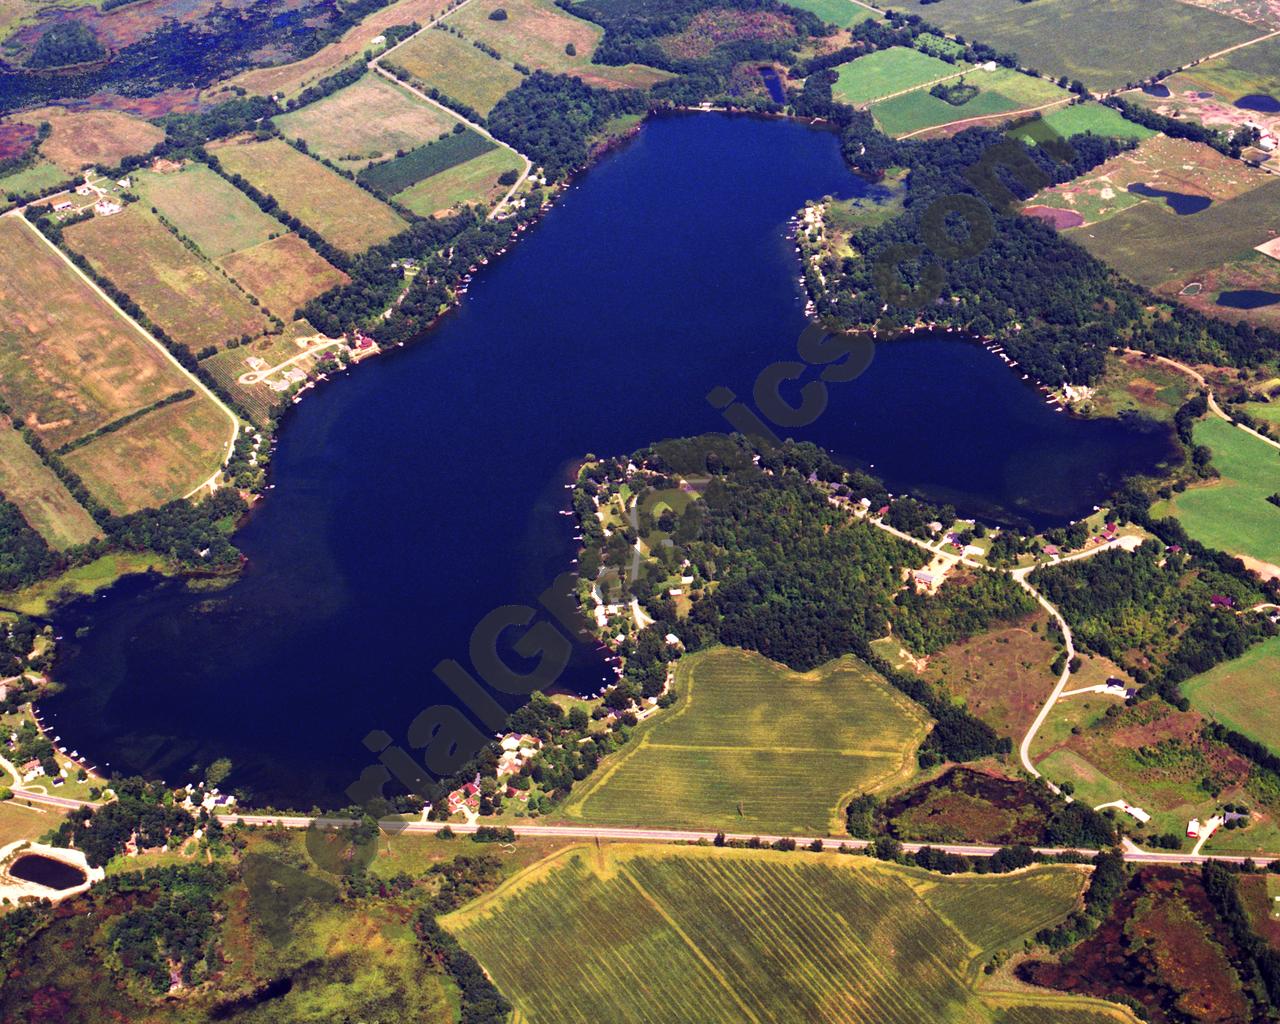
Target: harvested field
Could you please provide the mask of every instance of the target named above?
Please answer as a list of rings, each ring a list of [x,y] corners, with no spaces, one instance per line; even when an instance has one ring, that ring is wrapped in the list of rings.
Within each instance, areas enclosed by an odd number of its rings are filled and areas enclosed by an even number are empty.
[[[1136,148],[1112,158],[1075,180],[1045,189],[1030,200],[1030,204],[1078,213],[1086,225],[1096,224],[1122,211],[1145,203],[1166,209],[1165,201],[1130,192],[1130,186],[1137,185],[1187,196],[1202,196],[1218,201],[1234,198],[1269,182],[1266,174],[1227,157],[1206,145],[1157,135],[1146,139]],[[1187,215],[1195,221],[1204,214]]]
[[[19,417],[36,429],[45,444],[52,449],[188,386],[188,381],[161,353],[90,288],[33,230],[15,217],[0,219],[0,392]]]
[[[61,550],[103,536],[89,513],[75,500],[55,474],[46,466],[15,429],[6,425],[0,428],[0,494],[17,506],[28,523],[55,549]]]
[[[946,0],[927,12],[929,21],[950,31],[1018,55],[1020,64],[1054,76],[1081,80],[1094,91],[1112,90],[1262,34],[1261,30],[1230,17],[1173,0],[1039,0],[1032,6],[1013,0]]]
[[[68,246],[88,259],[93,267],[138,304],[151,320],[192,353],[244,336],[256,336],[268,325],[263,315],[216,268],[191,251],[138,203],[111,217],[98,217],[73,225],[63,233]]]
[[[923,88],[875,103],[870,108],[876,120],[887,134],[898,136],[918,133],[956,123],[961,127],[974,118],[990,119],[996,124],[1002,115],[1038,107],[1059,101],[1066,102],[1070,94],[1047,80],[1032,77],[1007,68],[998,68],[994,71],[973,70],[947,84],[964,84],[978,87],[978,94],[957,107]]]
[[[226,415],[201,393],[190,398],[150,412],[120,429],[101,436],[64,456],[65,463],[77,473],[94,495],[115,513],[122,514],[174,500],[196,489],[219,469],[229,440],[229,425]]]
[[[614,845],[602,849],[574,847],[533,866],[482,900],[440,921],[476,957],[528,1023],[576,1021],[657,1022],[804,1021],[813,1024],[988,1024],[993,1017],[967,982],[968,964],[983,950],[1013,945],[1025,932],[1060,919],[1075,905],[1085,876],[1069,868],[1043,868],[1000,880],[998,900],[992,882],[968,876],[944,877],[831,853],[816,855],[759,851]]]
[[[388,27],[418,22],[425,25],[447,8],[447,0],[398,0],[375,12],[344,34],[341,39],[322,48],[314,54],[302,60],[277,66],[254,69],[235,76],[226,83],[228,87],[238,86],[256,95],[284,94],[291,97],[321,78],[358,59],[370,45],[370,41]]]
[[[298,235],[290,233],[225,257],[218,263],[241,288],[258,298],[264,309],[288,322],[294,318],[295,311],[317,296],[332,288],[349,281],[348,276],[325,261]]]
[[[832,90],[836,97],[854,105],[866,104],[889,95],[924,86],[933,82],[958,75],[970,66],[965,64],[952,64],[919,51],[902,47],[892,47],[873,52],[842,65],[837,70],[839,77]]]
[[[405,229],[408,225],[394,211],[351,182],[277,138],[265,141],[234,141],[209,147],[227,172],[239,174],[261,191],[274,196],[284,211],[297,218],[343,252],[354,254],[387,240]]]
[[[164,131],[140,118],[119,111],[105,110],[68,111],[60,107],[47,107],[23,112],[20,117],[32,126],[48,120],[52,129],[49,138],[41,145],[40,152],[48,160],[65,170],[73,173],[89,165],[115,166],[126,156],[147,152],[164,138]]]
[[[1211,268],[1248,254],[1254,246],[1280,233],[1280,181],[1269,178],[1264,184],[1229,201],[1218,202],[1203,212],[1181,217],[1154,203],[1143,203],[1101,223],[1072,230],[1069,237],[1137,283],[1153,286]]]
[[[680,701],[573,791],[564,811],[569,817],[614,824],[637,824],[659,818],[675,826],[783,832],[824,831],[837,827],[842,799],[909,776],[915,770],[914,754],[926,731],[924,712],[851,656],[803,674],[735,648],[721,648],[683,658],[677,670]]]
[[[439,108],[423,101],[399,85],[371,71],[353,84],[309,105],[275,118],[275,123],[287,137],[305,140],[310,150],[346,169],[358,171],[374,160],[395,156],[397,152],[411,150],[450,131],[460,121]]]
[[[523,78],[508,62],[495,59],[480,51],[469,42],[441,29],[423,31],[396,50],[388,62],[404,69],[427,88],[436,88],[449,97],[487,115],[502,96],[519,85]]]
[[[207,259],[216,260],[231,253],[260,244],[274,235],[283,234],[287,229],[227,181],[203,164],[191,162],[175,173],[140,172],[134,175],[134,190],[185,236],[194,242]]]
[[[506,187],[499,184],[498,179],[504,172],[523,169],[523,162],[516,154],[505,148],[498,148],[420,181],[394,197],[408,208],[425,217],[445,212],[461,204],[478,203],[490,204],[497,201],[506,192]]]
[[[479,40],[496,49],[506,63],[519,63],[531,68],[578,76],[595,86],[644,88],[665,77],[667,73],[636,64],[615,67],[590,63],[603,32],[600,26],[572,15],[549,0],[473,0],[464,7],[447,17],[447,24],[459,29],[468,40]],[[508,13],[506,20],[491,20],[489,15],[500,7]],[[565,52],[570,44],[577,52],[571,56]]]

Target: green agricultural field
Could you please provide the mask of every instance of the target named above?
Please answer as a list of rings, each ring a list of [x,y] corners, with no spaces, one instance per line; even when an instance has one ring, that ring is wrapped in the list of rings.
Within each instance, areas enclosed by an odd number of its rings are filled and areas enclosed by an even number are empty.
[[[61,550],[102,536],[100,529],[89,514],[74,498],[58,478],[40,459],[16,430],[6,424],[0,427],[0,494],[17,506],[28,523],[53,547]]]
[[[1244,410],[1256,419],[1280,426],[1280,398],[1265,402],[1250,402],[1243,405]]]
[[[63,233],[67,244],[134,301],[153,322],[193,353],[245,336],[254,337],[267,327],[267,321],[246,295],[222,275],[216,267],[189,249],[139,202],[112,216],[94,218],[71,226]]]
[[[1085,875],[1069,868],[1040,869],[1003,880],[998,892],[974,876],[939,876],[834,853],[816,854],[704,848],[611,845],[600,848],[571,847],[520,874],[478,902],[440,920],[479,961],[528,1024],[587,1022],[792,1022],[808,1024],[991,1024],[997,1012],[984,1005],[971,986],[970,964],[992,950],[1010,947],[1028,932],[1062,919],[1077,903]]]
[[[1215,416],[1196,424],[1194,431],[1195,442],[1212,448],[1214,466],[1222,476],[1218,481],[1189,489],[1152,510],[1154,515],[1176,515],[1192,537],[1211,547],[1280,566],[1280,508],[1268,502],[1267,497],[1280,491],[1280,451]]]
[[[286,137],[305,140],[310,150],[346,169],[358,171],[371,161],[413,149],[450,131],[459,121],[455,116],[418,98],[402,86],[370,72],[353,84],[299,109],[276,117],[274,121]]]
[[[1243,95],[1258,94],[1280,96],[1280,36],[1236,51],[1192,68],[1176,76],[1178,82],[1169,86],[1172,91],[1183,82],[1193,88],[1210,92],[1232,103]]]
[[[507,189],[498,183],[498,178],[507,171],[520,171],[523,167],[523,161],[509,149],[500,147],[420,181],[395,196],[396,200],[420,215],[427,216],[467,203],[491,203],[501,198]]]
[[[1157,134],[1151,130],[1126,119],[1113,108],[1092,101],[1081,104],[1076,104],[1046,112],[1041,119],[1011,133],[1034,143],[1045,126],[1060,137],[1065,139],[1078,134],[1089,134],[1113,138],[1142,140]]]
[[[973,70],[964,75],[963,83],[978,87],[979,93],[959,107],[931,94],[927,89],[920,89],[873,104],[870,110],[886,134],[897,136],[909,135],[956,122],[1026,110],[1069,99],[1071,95],[1051,82],[1004,68],[991,71]],[[958,77],[952,84],[961,82]]]
[[[676,685],[681,700],[638,733],[634,740],[575,789],[564,810],[570,818],[622,825],[642,825],[658,820],[675,827],[722,828],[734,831],[825,831],[839,829],[840,804],[849,797],[906,777],[914,770],[914,754],[927,729],[923,711],[850,656],[801,675],[759,655],[731,648],[719,648],[680,659]]]
[[[826,22],[842,28],[848,28],[868,20],[878,20],[882,17],[875,11],[849,0],[794,0],[788,5],[794,7],[812,12]]]
[[[444,138],[421,146],[400,157],[370,166],[358,176],[360,181],[384,194],[393,194],[403,191],[416,183],[497,148],[497,144],[478,132],[467,130],[459,133],[451,133]]]
[[[1253,247],[1280,233],[1280,181],[1273,180],[1234,198],[1216,203],[1202,212],[1184,216],[1175,215],[1162,203],[1145,202],[1130,207],[1099,223],[1071,230],[1067,236],[1138,284],[1153,286],[1228,262],[1234,258],[1247,255]]]
[[[436,88],[449,97],[487,115],[500,98],[521,83],[522,77],[508,62],[492,58],[475,47],[470,42],[443,30],[422,31],[394,52],[388,62],[404,69],[427,88]]]
[[[63,182],[70,183],[72,179],[70,175],[55,165],[42,159],[37,159],[31,166],[0,177],[0,196],[16,195],[20,196],[36,194]]]
[[[1222,664],[1181,684],[1181,690],[1196,709],[1258,742],[1265,744],[1280,754],[1280,637],[1272,637],[1251,648],[1241,657]]]
[[[1263,30],[1222,14],[1172,0],[1037,0],[1033,5],[1013,0],[945,0],[926,11],[927,20],[950,31],[1018,55],[1020,64],[1057,77],[1077,78],[1097,92],[1114,89],[1263,34]]]
[[[952,64],[925,53],[904,47],[892,47],[873,52],[842,65],[837,70],[839,77],[832,90],[836,97],[854,105],[863,104],[959,74],[969,65]]]
[[[192,162],[184,166],[181,171],[167,173],[139,172],[134,175],[133,187],[147,205],[155,207],[159,214],[196,245],[205,257],[211,260],[257,245],[288,230],[274,218],[263,212],[249,198],[204,164]]]
[[[263,141],[235,141],[209,147],[229,173],[240,174],[261,191],[275,197],[284,211],[297,218],[343,252],[355,254],[387,240],[405,229],[407,223],[393,210],[350,181],[279,139]]]

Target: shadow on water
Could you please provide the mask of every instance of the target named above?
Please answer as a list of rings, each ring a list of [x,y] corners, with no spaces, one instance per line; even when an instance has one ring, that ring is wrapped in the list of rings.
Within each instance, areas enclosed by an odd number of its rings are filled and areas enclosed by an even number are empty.
[[[442,658],[469,664],[468,639],[482,617],[502,605],[532,604],[575,554],[566,483],[583,453],[626,453],[657,439],[728,428],[704,396],[723,385],[749,402],[757,374],[772,362],[792,358],[806,318],[787,221],[808,198],[872,194],[842,163],[837,135],[784,120],[693,114],[661,117],[579,179],[537,228],[474,281],[466,300],[425,342],[371,361],[290,410],[273,464],[274,491],[236,538],[251,562],[242,578],[223,592],[195,594],[176,581],[135,580],[66,610],[56,623],[65,640],[56,673],[67,689],[41,705],[61,733],[97,765],[181,781],[223,755],[236,766],[227,784],[282,806],[341,806],[345,788],[372,758],[360,741],[372,729],[384,729],[400,743],[413,716],[436,703],[459,703],[432,673]],[[834,389],[825,415],[797,435],[823,445],[851,464],[873,466],[892,489],[945,497],[967,512],[1049,526],[1085,514],[1128,473],[1150,471],[1171,455],[1168,430],[1113,420],[1084,421],[1059,412],[979,345],[917,338],[882,345],[865,375]],[[583,646],[560,680],[569,692],[595,692],[610,675],[596,650]]]

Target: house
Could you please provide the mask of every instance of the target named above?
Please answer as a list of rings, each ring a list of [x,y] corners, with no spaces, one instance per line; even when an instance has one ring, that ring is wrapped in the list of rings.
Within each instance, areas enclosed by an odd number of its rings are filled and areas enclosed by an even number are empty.
[[[472,797],[479,793],[479,786],[473,782],[465,783],[462,789],[467,797]]]
[[[1186,833],[1187,837],[1192,838],[1199,838],[1201,826],[1199,820],[1194,818],[1188,822]]]
[[[1150,814],[1141,808],[1124,803],[1122,809],[1141,824],[1147,824],[1150,820]]]
[[[1046,544],[1043,548],[1044,555],[1055,556],[1059,554],[1059,549],[1056,545]]]
[[[44,770],[38,759],[32,759],[20,766],[19,773],[21,778],[21,782],[25,783],[44,774]]]
[[[126,176],[117,181],[118,186],[123,189],[129,189],[131,186],[131,179]]]
[[[73,205],[70,201],[63,200],[54,203],[52,208],[56,212],[64,212],[71,209]]]
[[[95,194],[95,191],[87,181],[76,187],[76,194],[87,197]]]
[[[99,216],[110,216],[121,212],[123,208],[121,204],[109,199],[104,198],[95,203],[94,208],[95,213]]]
[[[881,517],[888,513],[889,509],[889,505],[883,505],[875,514],[876,516]]]
[[[914,578],[917,584],[925,586],[932,586],[935,581],[935,576],[928,572],[922,570],[914,572]]]

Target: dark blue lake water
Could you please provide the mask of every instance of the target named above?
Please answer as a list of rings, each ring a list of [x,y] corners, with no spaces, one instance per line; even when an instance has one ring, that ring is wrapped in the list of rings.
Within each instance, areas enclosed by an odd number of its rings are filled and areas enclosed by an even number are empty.
[[[782,121],[704,114],[662,117],[580,179],[560,204],[506,256],[480,273],[462,307],[420,344],[375,360],[311,396],[288,416],[274,465],[275,490],[238,536],[251,564],[242,579],[220,594],[190,594],[181,582],[126,581],[105,596],[69,609],[58,625],[66,638],[57,673],[68,689],[41,705],[61,735],[100,766],[182,780],[189,768],[228,755],[236,767],[228,785],[249,787],[260,799],[294,806],[341,805],[344,789],[371,759],[360,742],[369,729],[383,729],[399,740],[415,713],[451,697],[430,672],[443,657],[468,662],[468,639],[478,620],[501,604],[530,603],[569,563],[574,547],[564,482],[583,453],[625,453],[661,437],[728,428],[704,396],[718,384],[750,397],[755,376],[772,361],[795,358],[795,341],[806,323],[786,221],[808,198],[868,193],[841,162],[836,136]],[[1171,452],[1167,432],[1118,421],[1083,421],[1055,411],[995,357],[972,343],[935,339],[882,343],[870,369],[856,382],[831,387],[831,407],[804,435],[852,463],[874,466],[893,488],[951,500],[968,511],[1048,525],[1086,513],[1127,472],[1151,469]],[[568,689],[595,690],[604,670],[593,651],[583,649],[563,678]]]
[[[1267,94],[1250,94],[1240,97],[1235,103],[1236,108],[1265,113],[1280,113],[1280,99]]]
[[[1261,308],[1280,303],[1280,293],[1256,289],[1245,289],[1241,290],[1222,291],[1216,299],[1217,305],[1229,308],[1250,310]]]
[[[1151,198],[1163,198],[1168,206],[1178,215],[1188,215],[1200,212],[1212,206],[1212,199],[1208,197],[1165,190],[1156,188],[1143,183],[1133,183],[1128,186],[1127,191],[1131,193]]]

